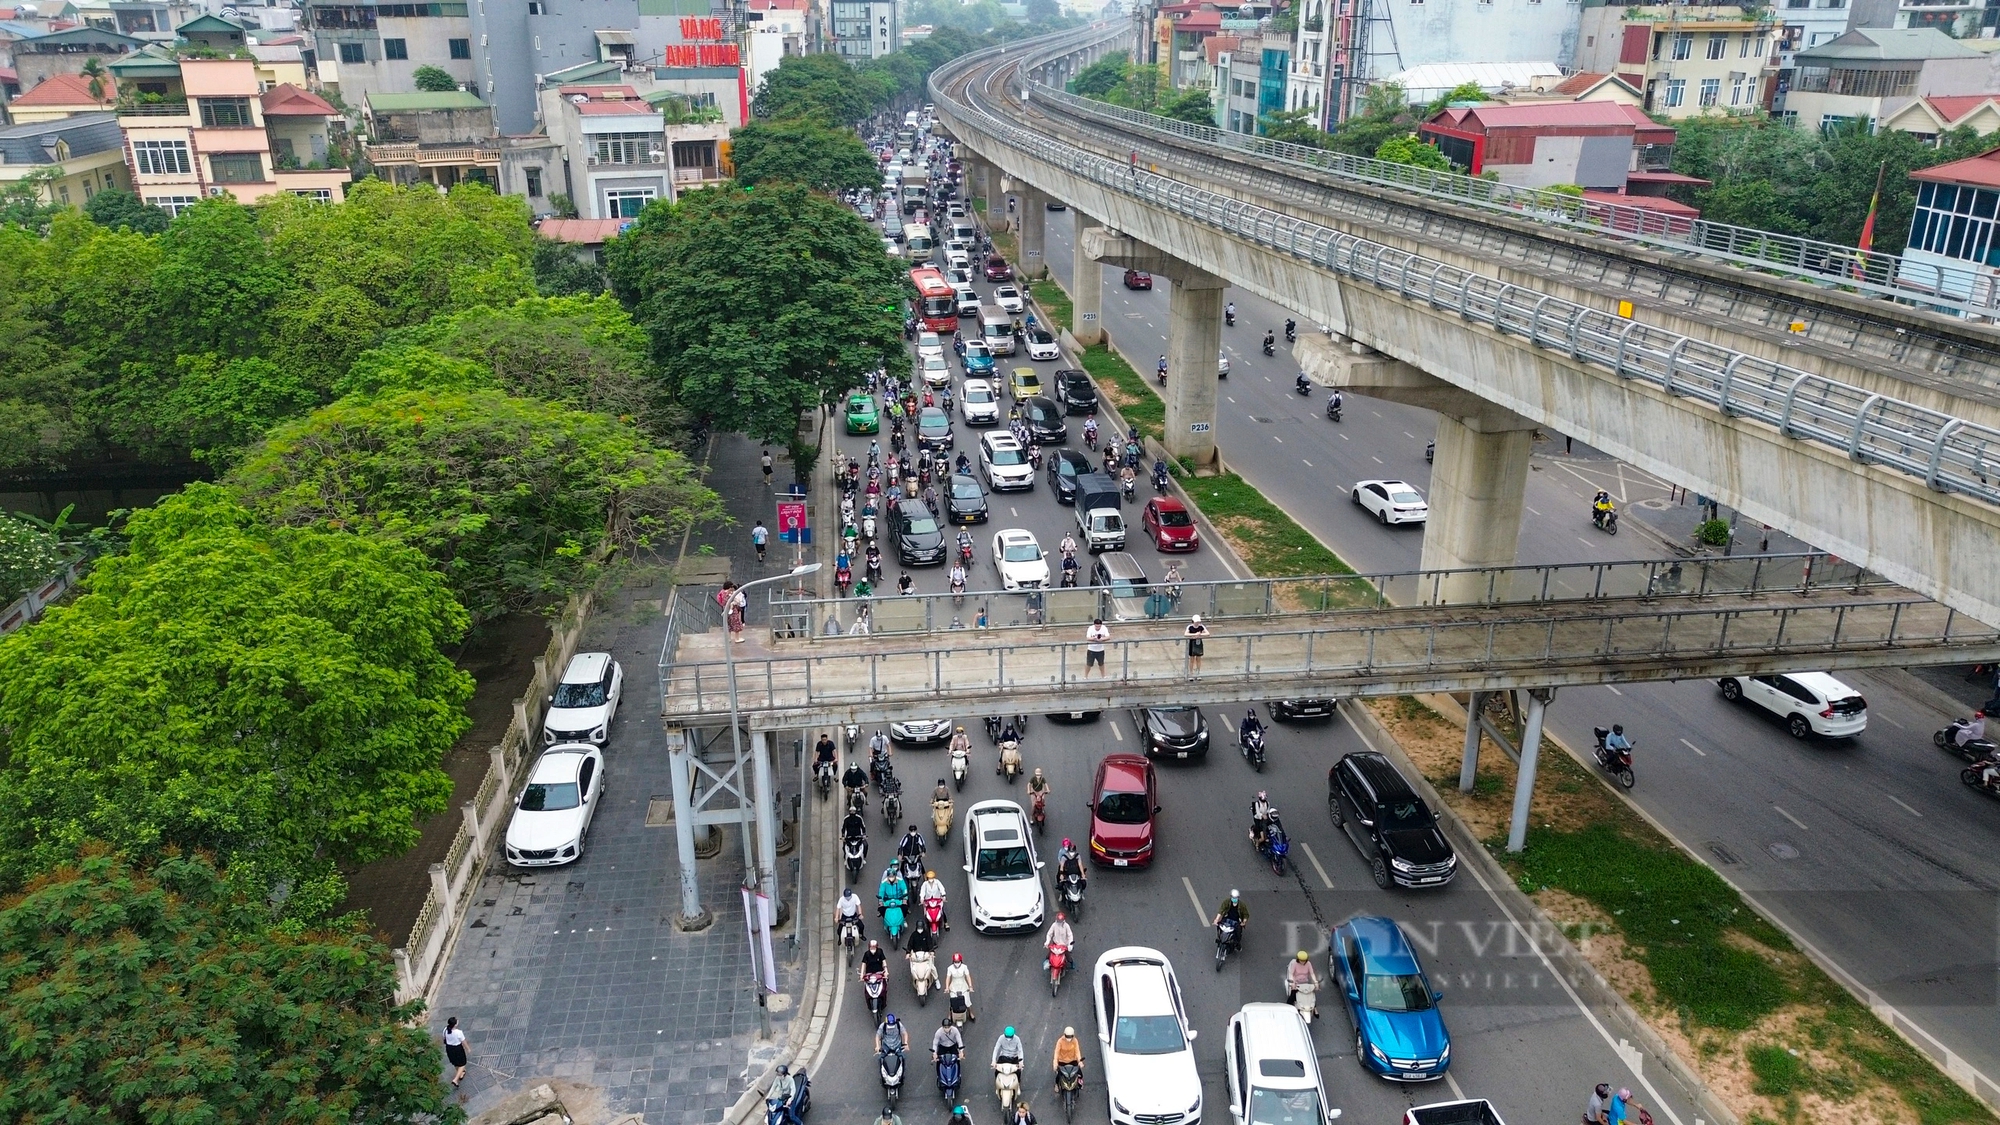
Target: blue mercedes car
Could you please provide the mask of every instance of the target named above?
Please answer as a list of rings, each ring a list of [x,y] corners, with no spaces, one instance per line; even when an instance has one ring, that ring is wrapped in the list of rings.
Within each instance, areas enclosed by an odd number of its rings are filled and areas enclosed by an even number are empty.
[[[1339,925],[1332,934],[1331,964],[1333,983],[1343,999],[1356,1033],[1356,1055],[1364,1070],[1395,1081],[1418,1082],[1443,1078],[1450,1061],[1449,1035],[1437,1005],[1442,995],[1432,988],[1408,940],[1395,921],[1385,917],[1358,916]]]

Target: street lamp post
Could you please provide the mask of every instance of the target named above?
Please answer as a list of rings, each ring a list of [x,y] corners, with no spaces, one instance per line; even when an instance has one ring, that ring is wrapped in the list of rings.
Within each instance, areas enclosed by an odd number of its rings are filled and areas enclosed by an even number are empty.
[[[778,904],[775,868],[776,861],[775,794],[766,738],[760,735],[754,742],[752,766],[755,780],[753,800],[757,840],[757,859],[751,874],[767,903]],[[734,654],[735,640],[725,635],[725,647],[732,748],[736,761],[742,762],[741,724]],[[738,587],[734,594],[744,597],[746,619],[748,604],[746,591],[754,586],[806,576],[820,569],[821,564],[815,562],[796,566],[786,573],[753,580]],[[759,1010],[765,1038],[770,1038],[769,1016],[762,984],[758,981]],[[725,605],[725,626],[729,606]]]

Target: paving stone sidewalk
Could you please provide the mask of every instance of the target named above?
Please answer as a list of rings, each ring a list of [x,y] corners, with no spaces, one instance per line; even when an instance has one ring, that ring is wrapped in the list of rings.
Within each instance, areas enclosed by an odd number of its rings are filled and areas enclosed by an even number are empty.
[[[472,1114],[547,1078],[566,1078],[599,1087],[609,1114],[641,1113],[648,1125],[687,1125],[715,1121],[742,1089],[760,1025],[739,891],[744,847],[735,829],[724,829],[721,853],[701,863],[702,898],[716,924],[696,934],[678,931],[679,885],[674,832],[669,824],[647,827],[649,800],[671,795],[670,776],[660,725],[657,665],[676,544],[663,545],[661,565],[638,569],[624,585],[601,596],[580,648],[613,653],[624,669],[623,698],[606,753],[606,786],[583,859],[570,867],[521,872],[492,857],[432,1012],[433,1032],[441,1037],[445,1018],[456,1016],[468,1035],[472,1065],[458,1097]],[[761,576],[748,536],[756,519],[772,520],[772,494],[762,486],[758,446],[734,435],[717,435],[707,479],[722,494],[735,525],[697,528],[687,546],[682,573],[699,572],[712,584],[731,574],[740,581]],[[805,973],[785,928],[774,935],[781,989],[771,1012],[776,1042],[784,1041]],[[795,853],[779,860],[780,893],[795,897]],[[790,484],[789,466],[780,459],[774,479],[779,488]]]

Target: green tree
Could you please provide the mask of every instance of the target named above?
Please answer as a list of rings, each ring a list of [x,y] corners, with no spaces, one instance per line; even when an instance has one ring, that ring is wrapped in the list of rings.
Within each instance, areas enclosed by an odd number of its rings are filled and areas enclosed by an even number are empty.
[[[229,198],[206,199],[181,213],[160,239],[160,261],[153,273],[154,319],[148,329],[177,351],[244,357],[262,352],[268,343],[274,309],[286,303],[292,285],[286,269],[271,255],[251,210]]]
[[[273,922],[262,895],[219,872],[207,857],[172,853],[147,870],[93,845],[0,906],[0,1022],[20,1033],[8,1035],[0,1084],[0,1116],[11,1121],[119,1121],[160,1125],[172,1121],[252,1121],[301,1125],[343,1122],[462,1122],[464,1115],[441,1080],[439,1055],[420,1024],[421,1001],[396,1006],[394,969],[386,950],[356,919],[309,928]]]
[[[171,216],[163,209],[145,202],[136,193],[115,189],[108,189],[97,192],[85,205],[84,213],[94,222],[102,226],[115,229],[123,228],[146,234],[157,234],[163,232],[171,222]]]
[[[108,73],[98,58],[92,56],[87,58],[80,72],[87,80],[86,90],[91,98],[101,101],[106,100]]]
[[[1161,114],[1169,118],[1197,124],[1210,125],[1214,124],[1214,109],[1209,91],[1205,89],[1190,89],[1168,100],[1160,108]]]
[[[731,157],[735,165],[735,181],[747,187],[770,182],[791,182],[831,194],[876,186],[882,173],[875,157],[852,130],[827,128],[809,121],[753,122],[732,132]]]
[[[27,521],[0,514],[0,605],[7,605],[60,569],[64,562],[60,541],[56,535]]]
[[[581,295],[589,296],[606,291],[609,287],[609,274],[601,264],[579,258],[572,245],[547,238],[538,238],[532,252],[531,270],[537,293],[546,297]]]
[[[1068,83],[1069,92],[1085,97],[1102,99],[1123,81],[1127,69],[1130,65],[1130,57],[1125,51],[1111,53],[1084,68]]]
[[[649,206],[632,228],[606,247],[615,290],[650,336],[653,357],[678,403],[716,426],[791,445],[796,455],[805,452],[797,431],[801,413],[831,402],[878,367],[905,374],[909,362],[900,331],[906,284],[894,262],[882,254],[878,234],[842,204],[793,184],[749,192],[734,187],[693,193],[674,206]]]
[[[59,469],[91,445],[87,426],[79,416],[79,398],[89,390],[90,371],[64,345],[42,288],[51,282],[51,249],[44,240],[18,228],[0,228],[0,418],[0,474],[10,475]],[[0,598],[0,605],[12,601],[11,597]]]
[[[1161,67],[1154,65],[1137,65],[1128,67],[1122,81],[1106,95],[1105,99],[1115,104],[1150,112],[1157,111],[1164,95],[1171,94],[1171,88]]]
[[[0,639],[0,726],[8,735],[0,779],[0,881],[10,884],[64,862],[87,840],[102,839],[134,855],[151,855],[169,846],[212,850],[263,888],[317,886],[338,879],[333,868],[403,851],[416,844],[420,819],[444,810],[452,788],[441,757],[468,724],[462,710],[473,685],[442,651],[463,636],[468,617],[419,552],[346,531],[269,526],[215,485],[197,484],[129,518],[127,551],[100,560],[75,603],[52,609],[40,624]]]
[[[767,73],[751,104],[756,117],[769,120],[812,119],[830,126],[851,126],[874,114],[889,98],[891,91],[882,77],[858,71],[837,54],[828,53],[785,56],[778,67]]]
[[[1356,156],[1372,156],[1385,140],[1410,133],[1417,125],[1416,114],[1408,104],[1403,86],[1396,83],[1386,83],[1369,87],[1360,109],[1325,137],[1324,148]]]
[[[448,72],[434,65],[424,65],[418,67],[412,74],[412,80],[417,90],[427,92],[453,92],[459,88],[457,80]]]
[[[293,372],[259,357],[241,358],[206,353],[176,357],[176,378],[161,403],[161,427],[181,435],[196,460],[225,465],[278,421],[307,412],[321,401],[320,391]]]
[[[594,582],[609,561],[720,513],[716,500],[680,454],[659,448],[633,426],[608,417],[488,390],[400,392],[344,399],[280,427],[230,475],[229,486],[263,517],[284,527],[342,526],[381,540],[417,548],[433,561],[477,619],[545,607]]]
[[[1434,146],[1427,143],[1412,134],[1386,139],[1373,154],[1376,159],[1436,171],[1450,171],[1452,166],[1448,158]]]
[[[1277,111],[1260,117],[1259,128],[1263,135],[1273,140],[1312,147],[1324,147],[1329,136],[1312,123],[1313,111],[1309,106],[1291,110]]]
[[[23,227],[38,234],[45,233],[55,216],[69,209],[69,205],[57,199],[54,187],[65,177],[60,165],[35,169],[10,182],[0,185],[0,224]]]
[[[1469,81],[1460,84],[1431,101],[1422,111],[1420,117],[1427,119],[1453,104],[1463,102],[1482,103],[1490,99],[1478,83]]]

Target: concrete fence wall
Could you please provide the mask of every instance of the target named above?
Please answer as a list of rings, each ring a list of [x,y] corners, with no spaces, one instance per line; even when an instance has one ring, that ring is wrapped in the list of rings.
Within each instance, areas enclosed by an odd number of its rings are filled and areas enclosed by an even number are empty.
[[[0,612],[0,636],[10,633],[38,619],[48,606],[60,600],[81,580],[83,561],[79,559],[48,578]]]
[[[553,630],[545,655],[535,658],[533,679],[513,705],[513,719],[499,742],[489,748],[490,765],[472,799],[460,805],[463,821],[442,862],[430,865],[431,889],[411,930],[407,945],[392,952],[397,972],[397,1003],[417,998],[433,999],[442,978],[442,968],[456,939],[497,835],[504,831],[516,784],[529,757],[540,748],[540,726],[544,701],[577,647],[594,603],[591,593],[571,597]]]

